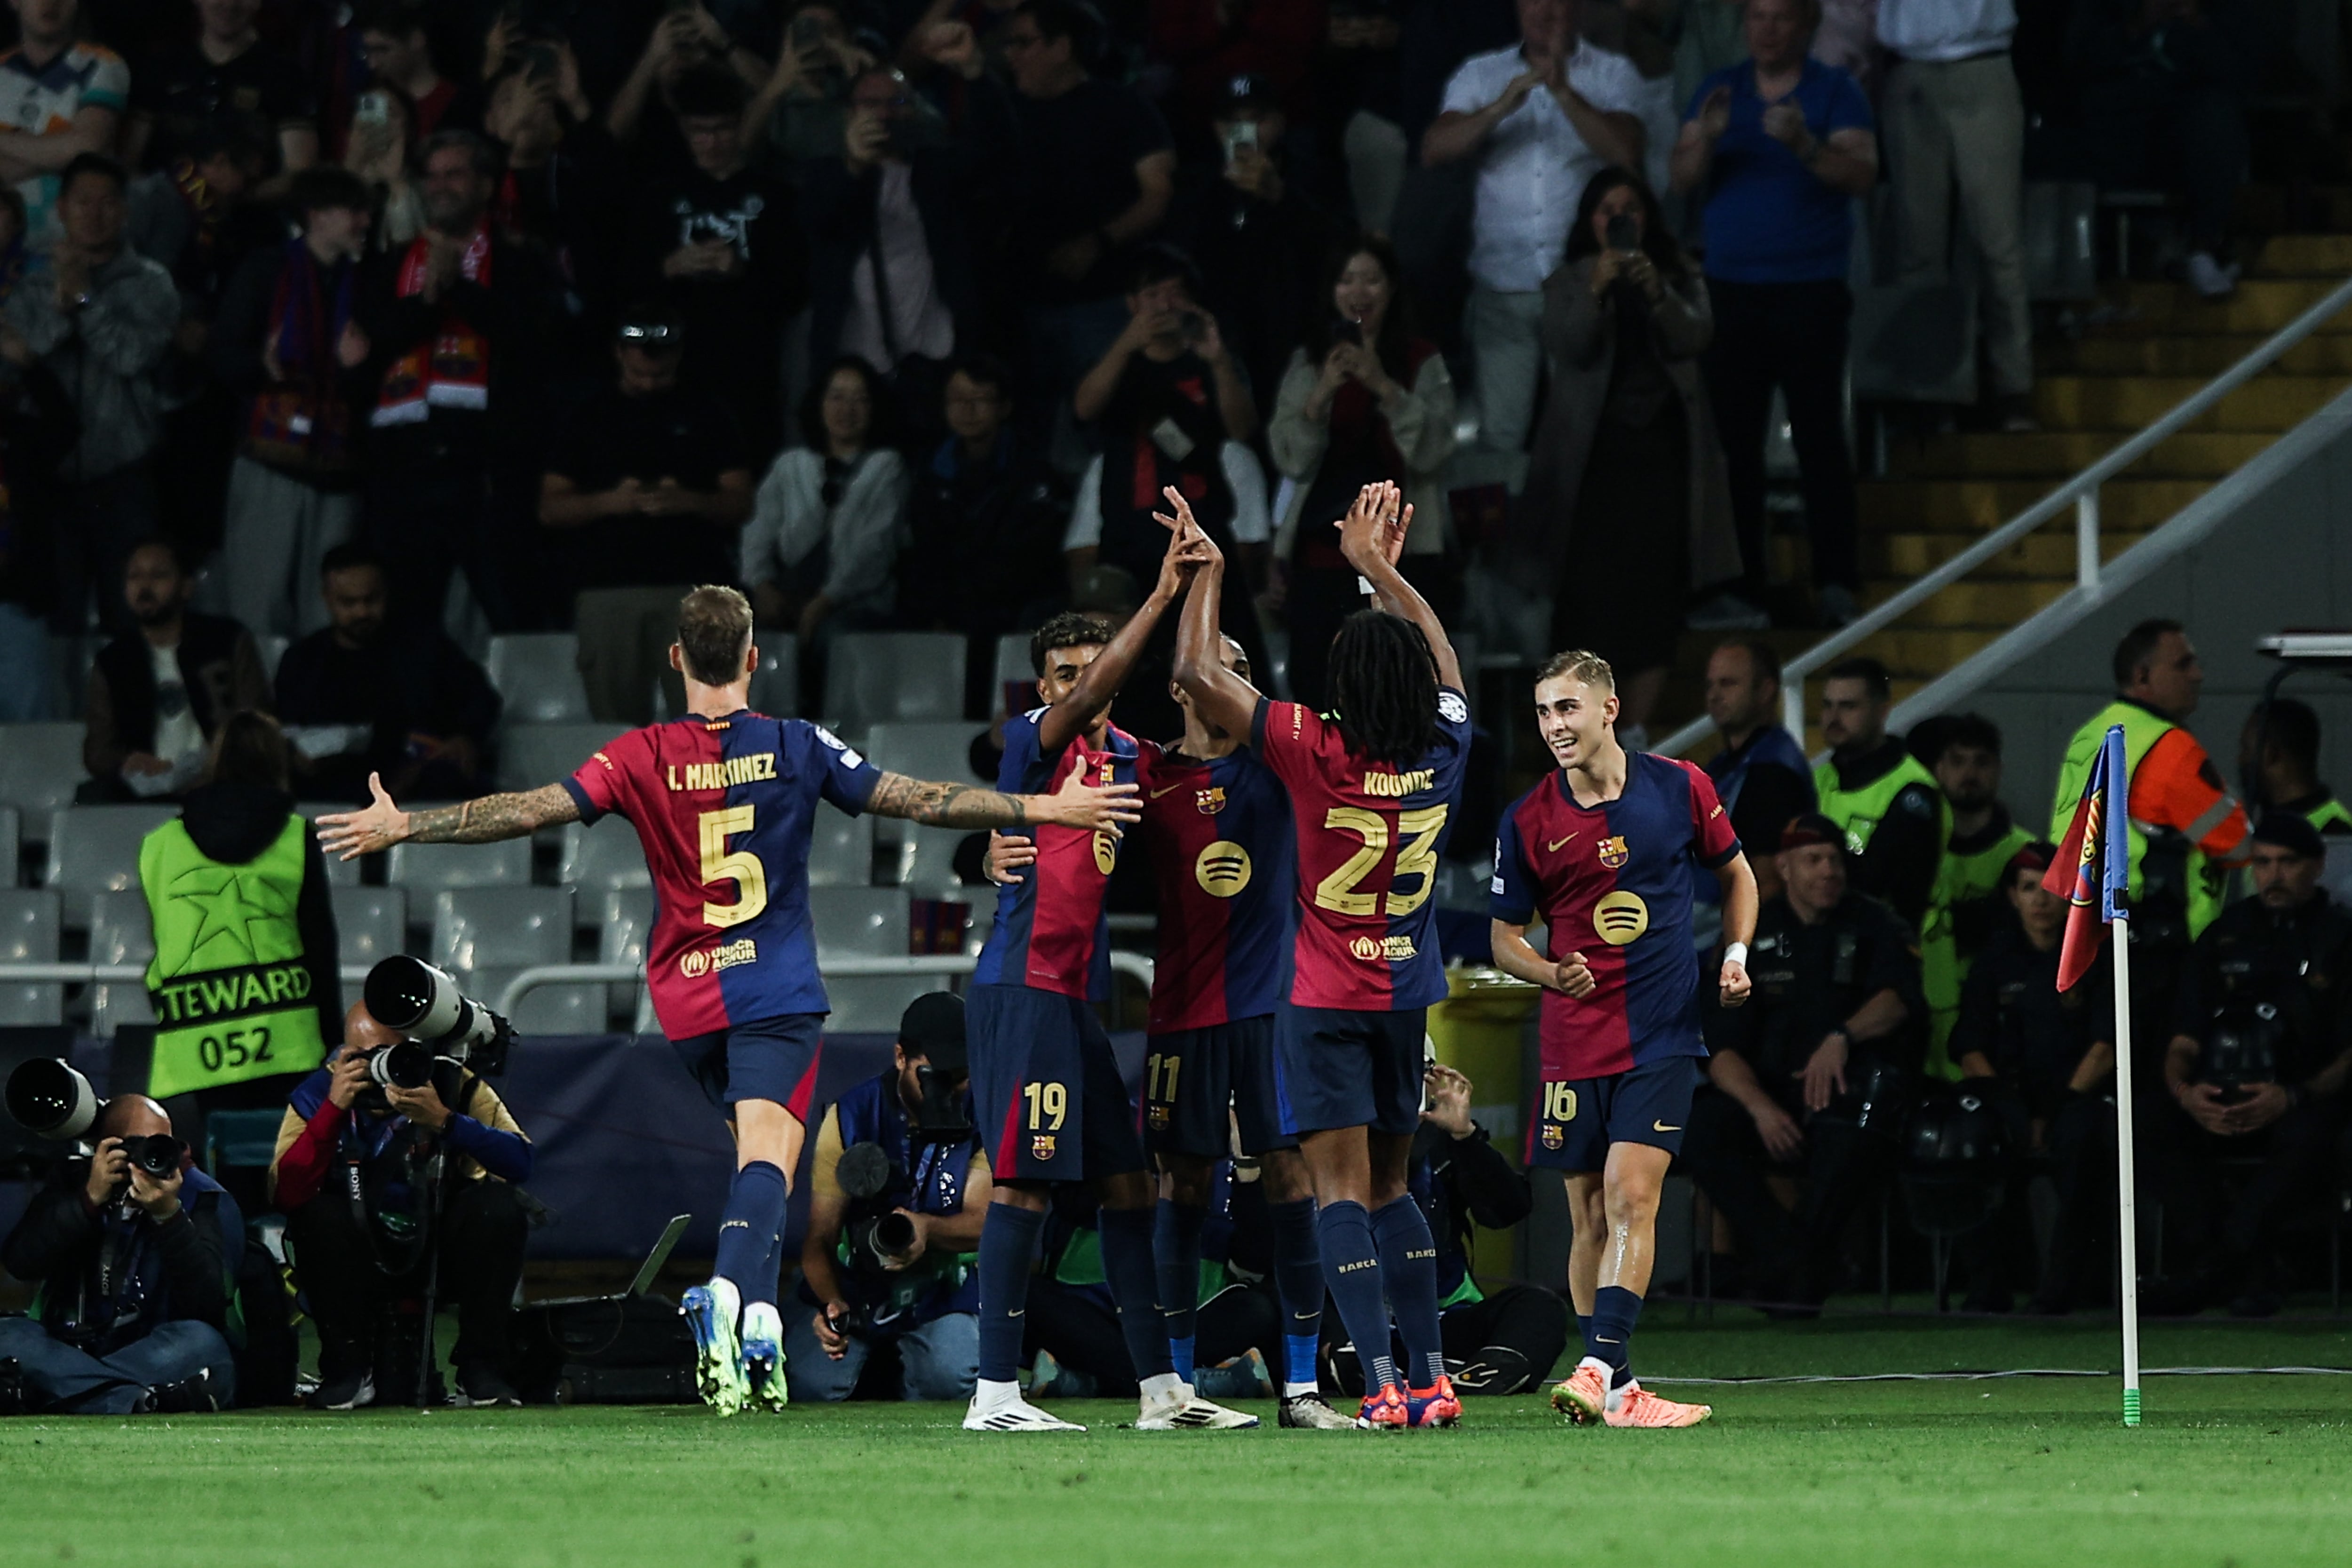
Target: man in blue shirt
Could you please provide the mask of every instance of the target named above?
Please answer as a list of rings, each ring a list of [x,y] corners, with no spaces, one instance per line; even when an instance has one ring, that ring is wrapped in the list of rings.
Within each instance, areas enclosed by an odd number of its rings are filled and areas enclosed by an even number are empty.
[[[1856,82],[1843,70],[1807,58],[1820,15],[1819,0],[1749,0],[1743,24],[1751,60],[1708,76],[1695,96],[1670,162],[1675,189],[1704,192],[1705,267],[1717,329],[1704,364],[1726,453],[1748,590],[1764,583],[1764,442],[1772,391],[1785,394],[1799,463],[1822,619],[1840,626],[1854,616],[1859,576],[1852,462],[1843,434],[1843,385],[1851,299],[1845,283],[1852,237],[1852,198],[1868,194],[1878,174],[1870,107]]]

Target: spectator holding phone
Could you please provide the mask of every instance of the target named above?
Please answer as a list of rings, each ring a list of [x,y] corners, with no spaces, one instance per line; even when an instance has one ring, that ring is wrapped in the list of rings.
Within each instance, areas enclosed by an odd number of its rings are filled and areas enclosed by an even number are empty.
[[[341,166],[363,181],[374,194],[378,216],[372,233],[374,250],[405,249],[425,229],[426,221],[422,197],[412,171],[409,150],[415,137],[415,113],[412,103],[402,90],[380,81],[360,94],[355,102]]]
[[[1386,239],[1363,233],[1332,252],[1324,272],[1323,307],[1281,380],[1268,434],[1275,464],[1290,484],[1291,502],[1276,523],[1274,593],[1291,633],[1290,684],[1295,700],[1318,710],[1327,704],[1326,668],[1330,642],[1342,620],[1364,603],[1356,573],[1341,557],[1332,520],[1344,514],[1364,485],[1382,479],[1400,482],[1415,514],[1402,564],[1408,575],[1442,559],[1450,531],[1442,477],[1455,447],[1454,387],[1437,345],[1411,332],[1397,256]]]
[[[1726,470],[1697,363],[1714,331],[1706,285],[1667,230],[1653,195],[1626,171],[1610,168],[1589,184],[1559,269],[1547,281],[1542,342],[1551,382],[1512,540],[1521,582],[1552,586],[1549,647],[1593,648],[1619,672],[1620,736],[1635,750],[1671,664],[1692,587],[1735,579],[1740,566]]]

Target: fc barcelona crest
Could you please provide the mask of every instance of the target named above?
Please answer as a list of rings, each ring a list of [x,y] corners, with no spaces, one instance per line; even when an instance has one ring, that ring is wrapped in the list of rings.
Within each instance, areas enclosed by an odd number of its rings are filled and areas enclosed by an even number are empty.
[[[1226,795],[1223,786],[1213,786],[1196,791],[1195,801],[1197,810],[1202,815],[1215,815],[1221,813],[1226,805]]]
[[[1564,1145],[1564,1129],[1557,1123],[1548,1121],[1541,1126],[1541,1141],[1544,1148],[1552,1151],[1559,1151]]]
[[[1603,838],[1598,846],[1598,857],[1604,867],[1612,870],[1623,867],[1631,858],[1624,836],[1616,836]]]
[[[1055,1137],[1050,1134],[1034,1134],[1032,1138],[1032,1158],[1041,1161],[1048,1161],[1054,1157],[1055,1151]]]

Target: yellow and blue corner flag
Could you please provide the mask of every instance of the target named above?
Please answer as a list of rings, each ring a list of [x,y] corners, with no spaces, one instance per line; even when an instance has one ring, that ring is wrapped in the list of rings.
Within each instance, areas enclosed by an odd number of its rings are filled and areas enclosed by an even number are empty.
[[[2118,919],[2118,906],[2128,883],[2128,851],[2126,834],[2117,826],[2127,813],[2128,787],[2123,726],[2111,726],[2085,782],[2066,837],[2043,879],[2046,890],[2067,900],[2070,907],[2062,943],[2057,986],[2061,992],[2072,988],[2096,962],[2107,926]]]

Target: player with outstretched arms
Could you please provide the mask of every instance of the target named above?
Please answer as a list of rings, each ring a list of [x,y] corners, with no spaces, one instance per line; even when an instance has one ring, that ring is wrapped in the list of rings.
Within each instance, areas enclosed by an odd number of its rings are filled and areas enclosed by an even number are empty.
[[[1215,555],[1196,574],[1181,623],[1175,676],[1207,722],[1250,738],[1251,748],[1290,790],[1297,861],[1293,985],[1276,1015],[1278,1082],[1318,1199],[1318,1231],[1326,1280],[1365,1369],[1367,1389],[1357,1424],[1380,1430],[1455,1425],[1462,1410],[1444,1367],[1433,1237],[1408,1187],[1410,1152],[1421,1119],[1425,1008],[1447,994],[1432,907],[1436,870],[1469,754],[1471,726],[1457,661],[1439,619],[1395,566],[1412,515],[1394,483],[1369,484],[1339,527],[1341,553],[1369,584],[1381,607],[1351,614],[1333,639],[1328,669],[1333,715],[1265,698],[1219,658],[1218,597],[1223,563]],[[1390,1304],[1409,1363],[1401,1371],[1391,1353]]]
[[[671,665],[685,676],[687,715],[618,736],[561,783],[417,813],[401,811],[374,779],[368,808],[319,819],[322,847],[346,859],[403,842],[479,844],[526,836],[543,826],[620,814],[636,828],[657,896],[657,917],[647,948],[647,984],[664,1033],[726,1114],[739,1160],[721,1221],[712,1280],[686,1291],[682,1306],[698,1345],[698,1383],[705,1400],[726,1415],[755,1398],[779,1409],[786,1397],[776,1291],[789,1177],[801,1153],[827,1006],[809,912],[806,878],[813,815],[820,798],[854,816],[861,811],[954,828],[1051,825],[1111,839],[1138,816],[1131,784],[1063,776],[1051,795],[1017,795],[883,773],[817,724],[751,713],[748,688],[758,665],[750,604],[733,588],[700,586],[683,597]]]
[[[1128,1091],[1093,1004],[1108,996],[1108,931],[1104,899],[1120,847],[1117,835],[1046,827],[1034,833],[1035,858],[1024,876],[999,889],[997,910],[966,999],[973,1115],[991,1160],[993,1186],[978,1247],[980,1364],[965,1429],[1020,1433],[1083,1429],[1023,1400],[1016,1383],[1028,1289],[1055,1186],[1084,1182],[1097,1202],[1102,1266],[1140,1390],[1138,1429],[1255,1427],[1257,1418],[1202,1401],[1176,1372],[1158,1303],[1152,1243],[1155,1194]],[[1036,790],[1076,776],[1131,784],[1139,747],[1110,721],[1109,706],[1158,624],[1211,547],[1196,531],[1171,534],[1158,579],[1142,607],[1117,631],[1097,617],[1068,613],[1048,620],[1031,638],[1041,708],[1006,721],[999,787]]]
[[[1737,1007],[1750,992],[1745,962],[1758,911],[1757,883],[1708,777],[1690,763],[1622,748],[1613,732],[1619,708],[1610,665],[1588,651],[1556,654],[1539,671],[1534,692],[1539,732],[1559,766],[1506,812],[1499,828],[1490,907],[1493,961],[1508,973],[1543,987],[1538,1116],[1530,1125],[1528,1164],[1562,1172],[1574,1227],[1569,1284],[1587,1352],[1552,1402],[1580,1423],[1645,1428],[1692,1426],[1708,1418],[1712,1407],[1672,1402],[1643,1391],[1630,1371],[1630,1342],[1652,1271],[1661,1185],[1683,1136],[1704,1057],[1698,1005],[1699,967],[1691,935],[1693,864],[1712,870],[1721,887],[1726,948],[1717,982],[1722,1005]],[[1549,932],[1540,954],[1526,938],[1538,915]]]

